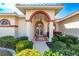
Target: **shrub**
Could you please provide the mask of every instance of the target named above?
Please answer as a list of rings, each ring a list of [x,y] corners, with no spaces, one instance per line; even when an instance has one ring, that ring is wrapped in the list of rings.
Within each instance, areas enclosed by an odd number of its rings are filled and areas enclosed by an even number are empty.
[[[79,44],[71,44],[70,47],[70,49],[77,51],[79,51]]]
[[[15,55],[19,56],[41,56],[40,52],[36,51],[38,50],[32,49],[26,49],[24,50],[23,50],[19,53]]]
[[[65,36],[57,35],[52,38],[52,42],[60,41],[64,42],[65,40]]]
[[[69,48],[71,44],[74,44],[72,39],[65,39],[64,43],[66,43]]]
[[[66,35],[65,37],[66,39],[70,39],[74,41],[73,42],[74,44],[78,44],[78,37],[77,37],[70,35]]]
[[[61,56],[64,55],[60,53],[55,51],[49,50],[44,52],[44,56]]]
[[[0,47],[10,48],[15,49],[16,45],[16,39],[12,36],[3,36],[5,37],[1,37],[0,40]]]
[[[57,41],[60,41],[65,43],[65,45],[66,43],[69,48],[70,46],[70,44],[79,44],[79,41],[77,37],[70,35],[60,36],[62,35],[57,35],[53,37],[52,40],[53,43]]]
[[[60,41],[56,41],[53,45],[53,46],[55,50],[66,49],[66,44],[65,43]]]
[[[61,36],[62,35],[56,35],[56,36],[58,39],[59,41]]]
[[[16,49],[17,53],[24,49],[32,49],[33,45],[32,41],[24,40],[22,40],[17,43],[16,44]]]
[[[74,50],[69,49],[65,49],[63,50],[59,50],[59,53],[63,54],[65,56],[79,56],[79,52],[77,52]]]
[[[28,40],[28,37],[24,36],[21,36],[23,37],[18,38],[17,42],[24,40]]]
[[[71,44],[70,47],[71,50],[75,51],[75,55],[79,56],[79,44]]]
[[[58,41],[58,39],[55,35],[52,39],[52,42],[54,42]]]
[[[28,37],[24,36],[23,36],[18,39],[20,40],[28,40]]]
[[[57,35],[53,37],[52,40],[53,44],[52,45],[51,43],[52,47],[51,49],[57,52],[57,51],[65,56],[76,56],[74,55],[79,56],[79,41],[77,37],[70,35],[60,36],[62,35]],[[51,53],[50,51],[49,55]]]

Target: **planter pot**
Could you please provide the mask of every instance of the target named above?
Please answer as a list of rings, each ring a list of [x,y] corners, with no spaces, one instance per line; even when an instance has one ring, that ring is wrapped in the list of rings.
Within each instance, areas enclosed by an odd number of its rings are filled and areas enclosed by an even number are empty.
[[[53,43],[51,42],[46,42],[46,43],[49,48],[53,48]]]

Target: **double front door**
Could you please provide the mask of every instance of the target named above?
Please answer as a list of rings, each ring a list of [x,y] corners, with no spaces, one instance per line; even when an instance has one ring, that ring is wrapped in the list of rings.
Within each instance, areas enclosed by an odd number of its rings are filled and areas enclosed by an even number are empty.
[[[35,26],[35,34],[36,36],[40,36],[43,35],[43,30],[44,26],[42,22],[37,22]]]
[[[42,22],[40,21],[38,21],[35,25],[35,32],[36,40],[40,41],[38,40],[44,40],[44,26]]]

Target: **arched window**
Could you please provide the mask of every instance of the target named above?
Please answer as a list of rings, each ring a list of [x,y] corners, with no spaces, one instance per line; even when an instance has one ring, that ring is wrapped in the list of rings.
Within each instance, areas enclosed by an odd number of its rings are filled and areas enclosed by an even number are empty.
[[[0,19],[0,26],[9,26],[10,25],[10,21],[6,19],[2,19],[1,21]]]

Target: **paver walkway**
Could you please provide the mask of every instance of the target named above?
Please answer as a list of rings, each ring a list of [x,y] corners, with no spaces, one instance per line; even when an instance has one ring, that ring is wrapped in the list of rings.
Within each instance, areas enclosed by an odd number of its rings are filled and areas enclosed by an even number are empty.
[[[47,51],[49,49],[46,43],[46,41],[33,41],[33,48],[36,49],[42,53],[44,53],[44,51]]]

